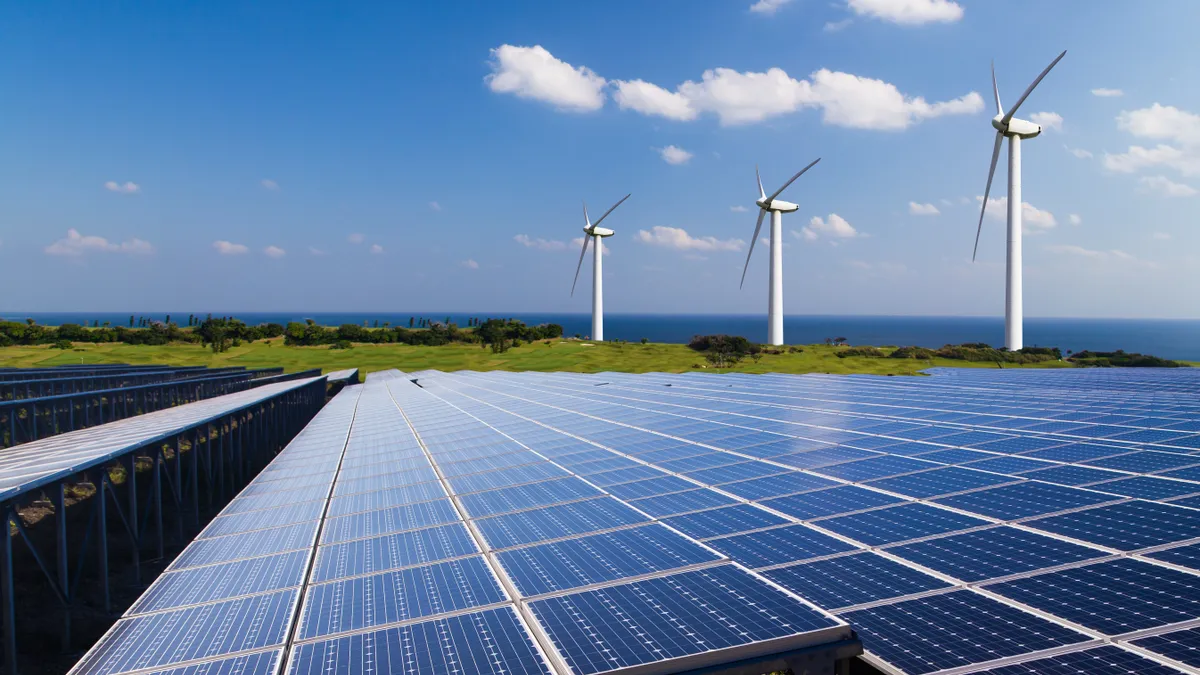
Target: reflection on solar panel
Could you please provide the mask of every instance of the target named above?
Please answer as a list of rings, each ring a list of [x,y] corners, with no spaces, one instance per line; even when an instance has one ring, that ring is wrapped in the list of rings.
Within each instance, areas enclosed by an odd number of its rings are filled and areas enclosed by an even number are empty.
[[[972,369],[911,378],[715,374],[381,373],[341,394],[181,557],[130,614],[81,663],[79,675],[174,667],[193,657],[220,673],[233,656],[283,653],[289,675],[455,672],[594,673],[651,666],[662,672],[689,670],[845,638],[856,628],[870,658],[895,672],[1086,673],[1169,673],[1196,661],[1200,628],[1200,499],[1200,374],[1190,371],[1023,371]],[[298,599],[245,645],[215,628],[245,618],[225,606],[290,595]],[[202,656],[159,653],[154,641],[181,635],[157,621],[176,614],[204,646]],[[144,624],[132,645],[139,660],[110,644]],[[307,579],[295,580],[292,558],[312,564]],[[213,613],[210,624],[189,618],[197,610]]]

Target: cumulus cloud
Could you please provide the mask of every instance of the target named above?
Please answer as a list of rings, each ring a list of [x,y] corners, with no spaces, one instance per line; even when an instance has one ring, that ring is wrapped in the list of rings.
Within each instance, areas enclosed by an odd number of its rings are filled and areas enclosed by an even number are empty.
[[[700,82],[689,80],[679,85],[674,92],[640,80],[633,83],[618,82],[617,99],[621,107],[648,115],[683,121],[695,119],[702,113],[715,114],[722,125],[730,126],[756,123],[807,108],[821,108],[825,124],[854,128],[882,130],[901,130],[925,120],[947,115],[972,114],[984,109],[982,97],[975,91],[949,101],[929,103],[924,98],[904,95],[895,85],[883,81],[825,69],[814,72],[809,79],[796,80],[778,67],[762,72],[741,72],[725,67],[703,72]],[[624,94],[626,84],[636,84],[636,96]]]
[[[311,255],[318,256],[322,256],[326,255],[326,251],[323,250],[316,247],[309,246],[308,250]]]
[[[347,241],[352,244],[362,244],[365,240],[365,236],[360,233],[352,233],[347,237]]]
[[[275,191],[279,189],[279,185],[276,181],[269,179],[263,179],[260,183],[263,188],[268,190]]]
[[[1068,221],[1071,225],[1076,226],[1080,225],[1082,222],[1082,218],[1077,214],[1069,214]]]
[[[121,194],[134,194],[140,192],[140,187],[138,184],[131,182],[120,183],[115,181],[107,181],[104,185],[105,189],[109,191]]]
[[[864,236],[842,217],[836,214],[830,214],[828,218],[812,217],[807,227],[803,229],[805,239],[813,240],[821,236],[836,238],[851,238]],[[812,236],[808,235],[811,231]]]
[[[963,8],[952,0],[847,0],[847,6],[858,15],[881,20],[901,25],[914,26],[937,22],[950,23],[959,21],[963,16]]]
[[[1085,149],[1076,148],[1072,148],[1064,144],[1064,148],[1075,157],[1081,159],[1089,159],[1093,158],[1093,153]]]
[[[1091,90],[1091,92],[1094,96],[1101,97],[1121,97],[1125,94],[1122,90],[1109,88],[1096,88]]]
[[[1200,116],[1171,106],[1165,106],[1155,103],[1151,107],[1121,112],[1117,117],[1117,127],[1138,138],[1160,141],[1155,147],[1130,146],[1125,153],[1106,154],[1103,163],[1107,169],[1118,172],[1131,173],[1150,167],[1164,166],[1178,171],[1185,176],[1200,175]]]
[[[479,269],[479,264],[475,260],[471,259],[466,259],[468,260],[461,261],[460,265],[465,268],[474,270]]]
[[[588,112],[598,110],[604,105],[606,80],[586,67],[575,67],[555,57],[540,45],[525,47],[505,44],[491,51],[492,60],[490,64],[493,72],[485,77],[485,82],[492,92],[513,95],[550,104],[560,111],[575,112]]]
[[[430,209],[436,212],[439,212],[443,210],[443,207],[436,201],[430,201],[428,204]]]
[[[912,215],[918,215],[927,216],[940,214],[939,209],[931,203],[920,203],[909,201],[909,213]]]
[[[1056,226],[1057,222],[1055,217],[1051,212],[1039,209],[1027,202],[1022,202],[1022,214],[1023,234],[1037,234]],[[1008,197],[989,198],[986,215],[994,220],[1007,221]],[[976,201],[982,203],[982,196],[976,196]]]
[[[247,246],[223,240],[218,240],[213,243],[213,247],[220,255],[240,255],[248,253],[249,250]]]
[[[736,239],[720,240],[712,236],[694,237],[682,228],[655,226],[649,231],[640,229],[635,238],[638,242],[686,251],[740,251],[745,244],[744,240]]]
[[[370,253],[375,254],[380,254],[384,253],[384,249],[381,245],[377,244],[372,244],[370,248]]]
[[[525,234],[519,234],[514,237],[515,241],[523,246],[543,251],[560,251],[568,249],[566,242],[555,240],[548,240],[540,238],[532,238]]]
[[[1197,194],[1197,190],[1188,185],[1174,182],[1164,176],[1149,176],[1140,178],[1141,191],[1148,193],[1166,197],[1189,197]]]
[[[1147,148],[1140,146],[1130,146],[1126,153],[1110,154],[1106,153],[1103,162],[1105,168],[1118,173],[1133,173],[1149,167],[1163,166],[1172,168],[1187,176],[1200,174],[1200,155],[1194,155],[1179,148],[1163,144],[1159,144],[1153,148]]]
[[[1037,112],[1030,115],[1030,121],[1043,127],[1044,130],[1062,131],[1062,127],[1063,119],[1061,115],[1053,112]]]
[[[136,238],[119,243],[109,242],[106,238],[92,235],[83,235],[75,229],[70,228],[65,238],[60,239],[45,247],[45,253],[60,256],[77,257],[94,252],[110,252],[134,254],[150,254],[154,252],[154,248],[149,242]]]
[[[685,164],[693,158],[694,154],[674,145],[670,145],[662,148],[652,148],[658,152],[664,161],[672,165],[680,165]]]
[[[792,231],[793,236],[800,238],[806,241],[816,241],[820,236],[814,231],[808,227],[802,227],[800,231]]]
[[[268,245],[262,252],[269,257],[278,259],[283,257],[286,255],[286,251],[279,247],[273,245]]]
[[[789,4],[793,0],[758,0],[749,8],[751,12],[766,15],[772,15],[785,5]]]

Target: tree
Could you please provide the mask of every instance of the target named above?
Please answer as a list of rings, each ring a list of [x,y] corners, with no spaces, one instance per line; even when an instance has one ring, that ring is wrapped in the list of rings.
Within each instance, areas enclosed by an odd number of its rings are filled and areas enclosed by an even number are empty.
[[[644,337],[643,336],[640,340],[641,344],[645,345],[649,342],[648,338]]]
[[[168,313],[165,318],[165,323],[168,325],[172,324],[171,323],[171,317]]]
[[[847,337],[835,337],[833,341],[835,345],[843,345],[847,343]]]
[[[134,319],[135,321],[134,315],[130,315],[129,322],[129,326],[130,328],[134,327]]]
[[[415,327],[414,326],[414,317],[410,316],[409,323],[409,328]]]

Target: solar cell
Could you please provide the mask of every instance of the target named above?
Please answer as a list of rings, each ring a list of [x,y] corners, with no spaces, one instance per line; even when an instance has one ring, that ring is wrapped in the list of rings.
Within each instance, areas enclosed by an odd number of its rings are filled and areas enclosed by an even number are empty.
[[[1200,483],[1149,476],[1137,476],[1118,480],[1090,485],[1090,489],[1126,496],[1150,500],[1162,500],[1200,493]]]
[[[946,536],[887,548],[888,552],[931,569],[968,582],[973,582],[1106,556],[1105,552],[1012,527],[1001,526]]]
[[[1073,675],[1078,674],[1099,675],[1178,675],[1180,671],[1124,649],[1113,646],[1102,646],[1096,648],[1052,656],[989,669],[981,671],[976,671],[977,675]]]
[[[928,471],[924,471],[865,483],[869,486],[915,498],[928,498],[946,494],[1012,482],[1018,479],[1008,476],[958,467],[948,467]]]
[[[339,578],[417,565],[477,553],[476,545],[462,524],[453,524],[322,546],[319,548],[312,572],[312,582],[321,582]]]
[[[763,528],[790,522],[782,517],[748,504],[736,504],[730,506],[702,511],[666,518],[662,522],[682,532],[688,536],[700,539]]]
[[[328,544],[391,533],[423,528],[450,523],[459,520],[459,515],[448,499],[430,501],[405,505],[337,517],[329,517],[324,522],[321,535],[321,544]]]
[[[669,661],[720,649],[751,644],[836,627],[835,620],[808,608],[797,600],[735,568],[728,565],[534,601],[528,605],[572,671],[580,675],[587,675],[649,663]],[[681,664],[672,670],[686,670]]]
[[[802,520],[810,519],[852,512],[902,502],[900,498],[880,492],[856,486],[848,485],[761,501],[762,505]]]
[[[986,525],[989,522],[920,503],[909,503],[861,513],[821,520],[816,523],[821,527],[872,546],[899,542],[942,533]]]
[[[1132,640],[1133,644],[1187,665],[1200,668],[1200,628],[1190,628]]]
[[[750,567],[755,568],[800,561],[831,554],[854,550],[856,546],[800,524],[707,540],[706,543],[733,559]]]
[[[195,540],[174,560],[169,569],[174,570],[290,551],[311,548],[319,525],[318,520],[304,523],[227,536]]]
[[[720,489],[746,499],[755,500],[835,486],[839,484],[835,481],[815,475],[794,471],[771,476],[721,485]]]
[[[605,497],[584,502],[553,506],[541,509],[480,519],[474,522],[489,545],[495,549],[503,548],[614,528],[646,521],[647,518],[624,504],[610,497]]]
[[[937,503],[984,516],[1007,520],[1018,519],[1113,501],[1116,497],[1112,495],[1074,488],[1031,481],[936,499]]]
[[[458,499],[470,517],[493,515],[564,502],[594,497],[602,494],[599,490],[589,485],[579,478],[570,477],[474,493],[462,496]]]
[[[175,668],[153,671],[145,675],[275,675],[282,655],[282,649],[274,649],[267,651],[254,653],[246,655],[201,662]]]
[[[302,550],[287,553],[171,572],[161,575],[133,605],[126,614],[128,616],[210,602],[240,596],[279,590],[300,585],[307,566],[310,550]]]
[[[862,481],[880,478],[929,469],[938,468],[938,464],[905,457],[885,456],[821,467],[813,470],[818,473],[851,481]]]
[[[1200,537],[1200,511],[1140,500],[1133,500],[1112,505],[1099,507],[1025,522],[1028,526],[1104,546],[1126,551]]]
[[[1070,486],[1083,485],[1130,476],[1126,473],[1076,465],[1056,465],[1052,467],[1023,473],[1021,477],[1045,482]]]
[[[692,490],[629,501],[630,505],[649,514],[654,517],[663,517],[738,503],[737,500],[709,489],[696,489]]]
[[[825,609],[835,609],[948,587],[949,583],[874,553],[865,552],[769,570],[763,574],[773,581]]]

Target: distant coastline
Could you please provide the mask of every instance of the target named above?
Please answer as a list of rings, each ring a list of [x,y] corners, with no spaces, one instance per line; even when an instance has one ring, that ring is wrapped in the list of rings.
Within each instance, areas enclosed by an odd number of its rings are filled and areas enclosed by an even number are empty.
[[[846,337],[849,344],[939,347],[945,344],[980,342],[996,345],[1003,343],[1003,318],[993,317],[797,316],[785,318],[785,334],[788,344],[822,343],[828,337]],[[1053,346],[1066,350],[1125,350],[1190,361],[1200,361],[1200,320],[1136,319],[1075,319],[1027,318],[1025,322],[1026,345]],[[633,341],[646,337],[652,342],[685,343],[694,335],[723,333],[743,336],[758,343],[766,340],[766,320],[764,315],[684,315],[606,314],[606,338]],[[531,313],[490,314],[486,312],[458,313],[349,312],[345,313],[255,312],[227,312],[248,324],[313,320],[323,325],[388,323],[407,327],[410,316],[442,321],[447,317],[463,326],[470,317],[516,318],[530,325],[553,322],[562,325],[566,336],[586,335],[590,329],[589,314]],[[128,325],[129,313],[97,312],[26,312],[0,311],[0,318],[22,321],[29,317],[43,325],[109,321],[113,325]],[[133,313],[161,321],[168,312]],[[190,312],[170,312],[173,321],[185,320]]]

